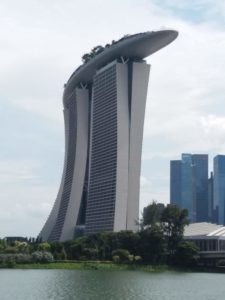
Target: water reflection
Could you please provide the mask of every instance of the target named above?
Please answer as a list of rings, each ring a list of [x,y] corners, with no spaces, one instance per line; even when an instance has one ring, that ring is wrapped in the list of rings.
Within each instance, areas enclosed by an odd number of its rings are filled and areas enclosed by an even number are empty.
[[[146,300],[181,300],[202,300],[214,300],[223,299],[225,291],[224,281],[225,275],[221,274],[191,273],[177,273],[173,272],[159,273],[130,272],[126,271],[122,272],[108,271],[52,270],[0,270],[0,300],[10,300],[14,299],[23,300],[48,300],[87,300],[91,299],[95,300],[131,300],[135,299]]]

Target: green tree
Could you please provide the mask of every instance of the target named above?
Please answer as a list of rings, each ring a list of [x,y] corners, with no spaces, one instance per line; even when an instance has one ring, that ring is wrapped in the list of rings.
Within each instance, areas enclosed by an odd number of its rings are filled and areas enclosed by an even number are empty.
[[[82,56],[82,61],[83,63],[87,63],[89,61],[97,55],[104,51],[105,47],[104,47],[100,45],[99,45],[97,46],[96,46],[93,48],[92,49],[90,52],[91,53],[87,53]]]
[[[0,239],[0,252],[2,252],[5,248],[6,247],[5,242],[3,239]]]
[[[164,233],[167,239],[167,245],[169,254],[174,254],[174,252],[177,246],[181,241],[183,237],[184,227],[189,224],[188,215],[188,210],[186,209],[181,209],[176,205],[168,204],[164,210],[162,211],[161,218],[161,225]]]
[[[143,212],[143,216],[141,222],[141,227],[143,228],[155,226],[160,224],[162,212],[165,206],[158,204],[154,201],[146,207],[144,208]]]
[[[136,255],[140,254],[139,253],[138,249],[140,244],[140,235],[137,233],[136,232],[123,230],[117,233],[118,243],[118,248],[127,249],[133,254]]]
[[[36,263],[49,263],[54,261],[53,255],[49,252],[45,251],[37,251],[32,253],[32,261]]]
[[[85,63],[89,62],[89,61],[97,55],[104,51],[106,48],[110,48],[112,45],[117,43],[129,37],[129,35],[124,35],[121,39],[117,41],[113,40],[112,41],[112,42],[108,44],[108,43],[104,46],[99,45],[94,47],[89,53],[85,53],[82,57],[82,62]]]
[[[37,251],[50,251],[51,249],[51,245],[49,243],[45,242],[43,243],[41,243],[39,244],[37,249],[39,250]]]
[[[115,260],[114,257],[119,257],[119,261],[124,262],[130,261],[129,260],[130,252],[126,249],[117,249],[112,251],[112,256],[113,260]]]
[[[27,242],[25,242],[15,241],[15,246],[18,250],[18,252],[23,253],[29,253],[29,246]]]
[[[199,249],[193,242],[189,241],[183,241],[178,244],[175,254],[175,263],[181,266],[194,266],[197,264],[199,257],[199,253],[198,255]]]
[[[166,251],[166,247],[165,238],[162,230],[160,226],[153,226],[139,232],[140,237],[140,241],[138,249],[138,255],[140,255],[143,259],[146,262],[155,264],[164,262],[164,259]]]
[[[94,260],[98,259],[98,255],[99,253],[97,248],[84,248],[83,253],[85,258],[89,260]]]

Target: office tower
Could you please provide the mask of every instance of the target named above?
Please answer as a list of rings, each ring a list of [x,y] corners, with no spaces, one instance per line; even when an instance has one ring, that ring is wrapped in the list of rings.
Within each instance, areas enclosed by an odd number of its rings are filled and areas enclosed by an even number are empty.
[[[190,154],[182,154],[182,158],[181,163],[182,163],[181,178],[181,196],[182,208],[184,208],[188,209],[189,213],[189,217],[192,223],[196,221],[196,203],[194,185],[194,179],[193,174],[194,176],[193,170],[192,159],[192,155]]]
[[[171,161],[170,162],[170,200],[171,204],[177,205],[182,208],[181,197],[181,160],[173,160]]]
[[[180,207],[188,209],[189,213],[189,217],[191,222],[199,222],[208,221],[208,155],[202,154],[190,154],[184,153],[180,161],[171,161],[171,166],[170,173],[171,171],[170,186],[170,202],[174,204],[178,204]],[[180,200],[173,199],[176,194],[177,198],[180,194]]]
[[[225,155],[217,155],[214,159],[214,184],[213,189],[214,193],[213,194],[214,202],[213,207],[215,215],[215,220],[217,220],[219,225],[220,224],[225,224]]]
[[[194,189],[196,205],[196,220],[197,222],[201,222],[208,221],[208,168],[208,155],[204,154],[193,154],[192,157],[193,170],[194,174],[193,173],[194,183]]]
[[[169,30],[154,32],[148,32],[124,37],[110,46],[103,48],[97,46],[97,52],[91,54],[87,61],[72,74],[65,86],[63,98],[65,126],[65,159],[62,180],[58,195],[50,215],[39,236],[42,240],[57,241],[63,241],[72,239],[82,232],[87,234],[105,231],[135,230],[138,217],[139,205],[139,184],[144,116],[150,66],[143,59],[172,42],[177,36],[177,32]]]
[[[118,231],[127,228],[134,230],[136,226],[134,221],[138,219],[138,210],[140,166],[144,115],[148,81],[150,68],[145,62],[131,62],[126,64],[115,61],[99,70],[94,77],[93,84],[92,112],[91,123],[90,166],[88,196],[85,231],[88,233],[102,231]]]
[[[208,218],[210,223],[217,223],[217,218],[216,220],[215,212],[213,206],[214,201],[213,192],[214,179],[213,172],[210,172],[210,176],[208,180]]]

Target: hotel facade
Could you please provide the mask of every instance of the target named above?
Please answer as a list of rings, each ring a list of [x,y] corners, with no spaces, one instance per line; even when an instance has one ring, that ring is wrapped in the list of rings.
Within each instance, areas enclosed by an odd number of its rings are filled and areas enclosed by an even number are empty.
[[[44,241],[63,241],[70,240],[79,235],[106,231],[137,230],[136,222],[139,216],[139,193],[142,144],[144,119],[150,68],[150,64],[145,63],[144,58],[152,54],[173,41],[177,36],[177,32],[169,30],[154,32],[148,32],[125,37],[110,46],[77,69],[71,76],[65,86],[63,98],[65,127],[65,156],[63,173],[61,183],[57,197],[51,212],[39,236]]]

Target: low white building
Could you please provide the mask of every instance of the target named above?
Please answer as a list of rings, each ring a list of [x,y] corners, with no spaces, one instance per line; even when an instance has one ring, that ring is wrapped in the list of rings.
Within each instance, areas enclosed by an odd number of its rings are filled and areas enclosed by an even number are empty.
[[[203,222],[201,223],[193,223],[185,227],[184,234],[184,239],[187,240],[193,241],[199,248],[200,249],[200,253],[214,252],[224,252],[225,254],[225,226],[209,223]]]

